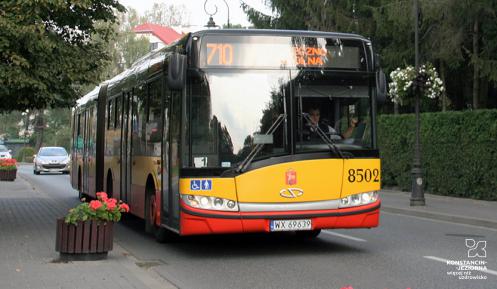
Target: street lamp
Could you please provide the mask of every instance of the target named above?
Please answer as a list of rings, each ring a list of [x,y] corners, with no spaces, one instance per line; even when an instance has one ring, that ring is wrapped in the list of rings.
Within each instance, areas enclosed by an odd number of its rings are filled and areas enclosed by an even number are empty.
[[[204,11],[210,16],[207,25],[205,25],[205,27],[212,28],[217,27],[215,24],[215,23],[212,16],[216,14],[218,10],[217,5],[214,5],[215,9],[214,13],[209,13],[207,10],[206,5],[208,1],[209,0],[205,0],[204,5]],[[223,0],[227,8],[227,28],[230,28],[230,18],[229,14],[230,12],[229,10],[229,6],[226,0]]]
[[[419,23],[419,11],[418,0],[414,0],[414,10],[415,18],[414,16],[415,25],[414,23],[415,31],[415,63],[416,79],[414,88],[415,100],[415,119],[416,124],[415,133],[415,145],[414,149],[415,151],[412,169],[411,171],[412,179],[412,189],[410,201],[410,206],[425,206],[425,201],[423,189],[423,181],[421,164],[420,147],[420,100],[419,91],[420,93],[419,80],[419,33],[418,29]]]
[[[213,13],[209,13],[207,10],[206,3],[207,5],[208,0],[205,0],[204,5],[204,9],[205,13],[209,15],[209,20],[206,26],[205,24],[205,27],[209,28],[213,28],[217,27],[214,21],[212,16],[216,14],[217,12],[217,6],[215,5],[214,4],[215,10]]]

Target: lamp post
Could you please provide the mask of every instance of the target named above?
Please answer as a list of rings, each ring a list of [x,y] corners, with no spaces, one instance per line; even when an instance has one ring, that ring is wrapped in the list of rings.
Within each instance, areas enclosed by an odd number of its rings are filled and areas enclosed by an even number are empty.
[[[410,206],[425,206],[425,201],[423,189],[423,181],[421,164],[420,141],[420,98],[419,94],[420,90],[419,83],[419,33],[418,29],[419,23],[419,11],[418,0],[414,0],[415,41],[415,63],[416,79],[414,88],[415,100],[415,124],[416,122],[415,137],[414,158],[411,172],[412,178],[412,189],[410,201]]]
[[[229,6],[226,0],[223,0],[223,1],[225,4],[227,8],[227,27],[229,30],[230,26],[229,17],[229,11],[230,13],[229,8]]]

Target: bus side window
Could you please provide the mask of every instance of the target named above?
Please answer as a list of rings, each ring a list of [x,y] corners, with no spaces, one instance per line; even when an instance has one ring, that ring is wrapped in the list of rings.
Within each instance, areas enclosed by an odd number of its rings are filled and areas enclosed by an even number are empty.
[[[114,104],[113,106],[114,101],[113,100],[109,100],[107,103],[107,117],[106,115],[107,123],[107,128],[108,130],[113,128],[114,122],[114,117],[113,119],[114,113]]]
[[[120,128],[121,110],[121,95],[119,95],[119,96],[115,98],[115,109],[114,124],[114,128],[118,129],[119,128]]]
[[[146,123],[147,119],[146,118],[148,103],[148,95],[147,91],[148,91],[147,85],[141,85],[135,89],[137,97],[137,110],[138,126],[139,124],[138,130],[138,134],[137,138],[133,144],[135,147],[135,152],[141,155],[146,155],[146,144],[145,139]]]
[[[147,155],[152,156],[160,156],[161,151],[160,147],[161,143],[161,137],[162,133],[161,126],[161,84],[159,80],[157,80],[149,84],[149,89],[148,98],[149,102],[148,105],[147,120],[145,134],[146,134],[145,139],[147,146]]]

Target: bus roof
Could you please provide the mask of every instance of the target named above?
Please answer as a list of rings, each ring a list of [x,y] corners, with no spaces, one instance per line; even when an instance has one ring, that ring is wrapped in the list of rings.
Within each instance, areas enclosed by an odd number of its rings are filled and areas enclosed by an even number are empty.
[[[345,38],[360,40],[358,41],[370,42],[370,40],[360,35],[356,34],[349,33],[327,32],[318,31],[296,30],[286,30],[264,29],[210,29],[208,30],[203,30],[192,33],[192,36],[201,36],[210,34],[251,35],[264,35],[287,36],[294,36],[301,35],[313,37]]]

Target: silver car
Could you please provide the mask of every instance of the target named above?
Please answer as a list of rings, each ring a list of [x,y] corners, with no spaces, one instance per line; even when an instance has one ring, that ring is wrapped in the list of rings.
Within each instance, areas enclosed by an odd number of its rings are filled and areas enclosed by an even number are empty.
[[[69,174],[70,164],[70,158],[66,150],[62,147],[41,147],[37,155],[35,155],[34,164],[34,174],[38,175],[42,172],[61,172],[65,174]]]
[[[8,159],[12,158],[11,154],[11,150],[9,150],[5,145],[1,145],[0,143],[0,159]]]

